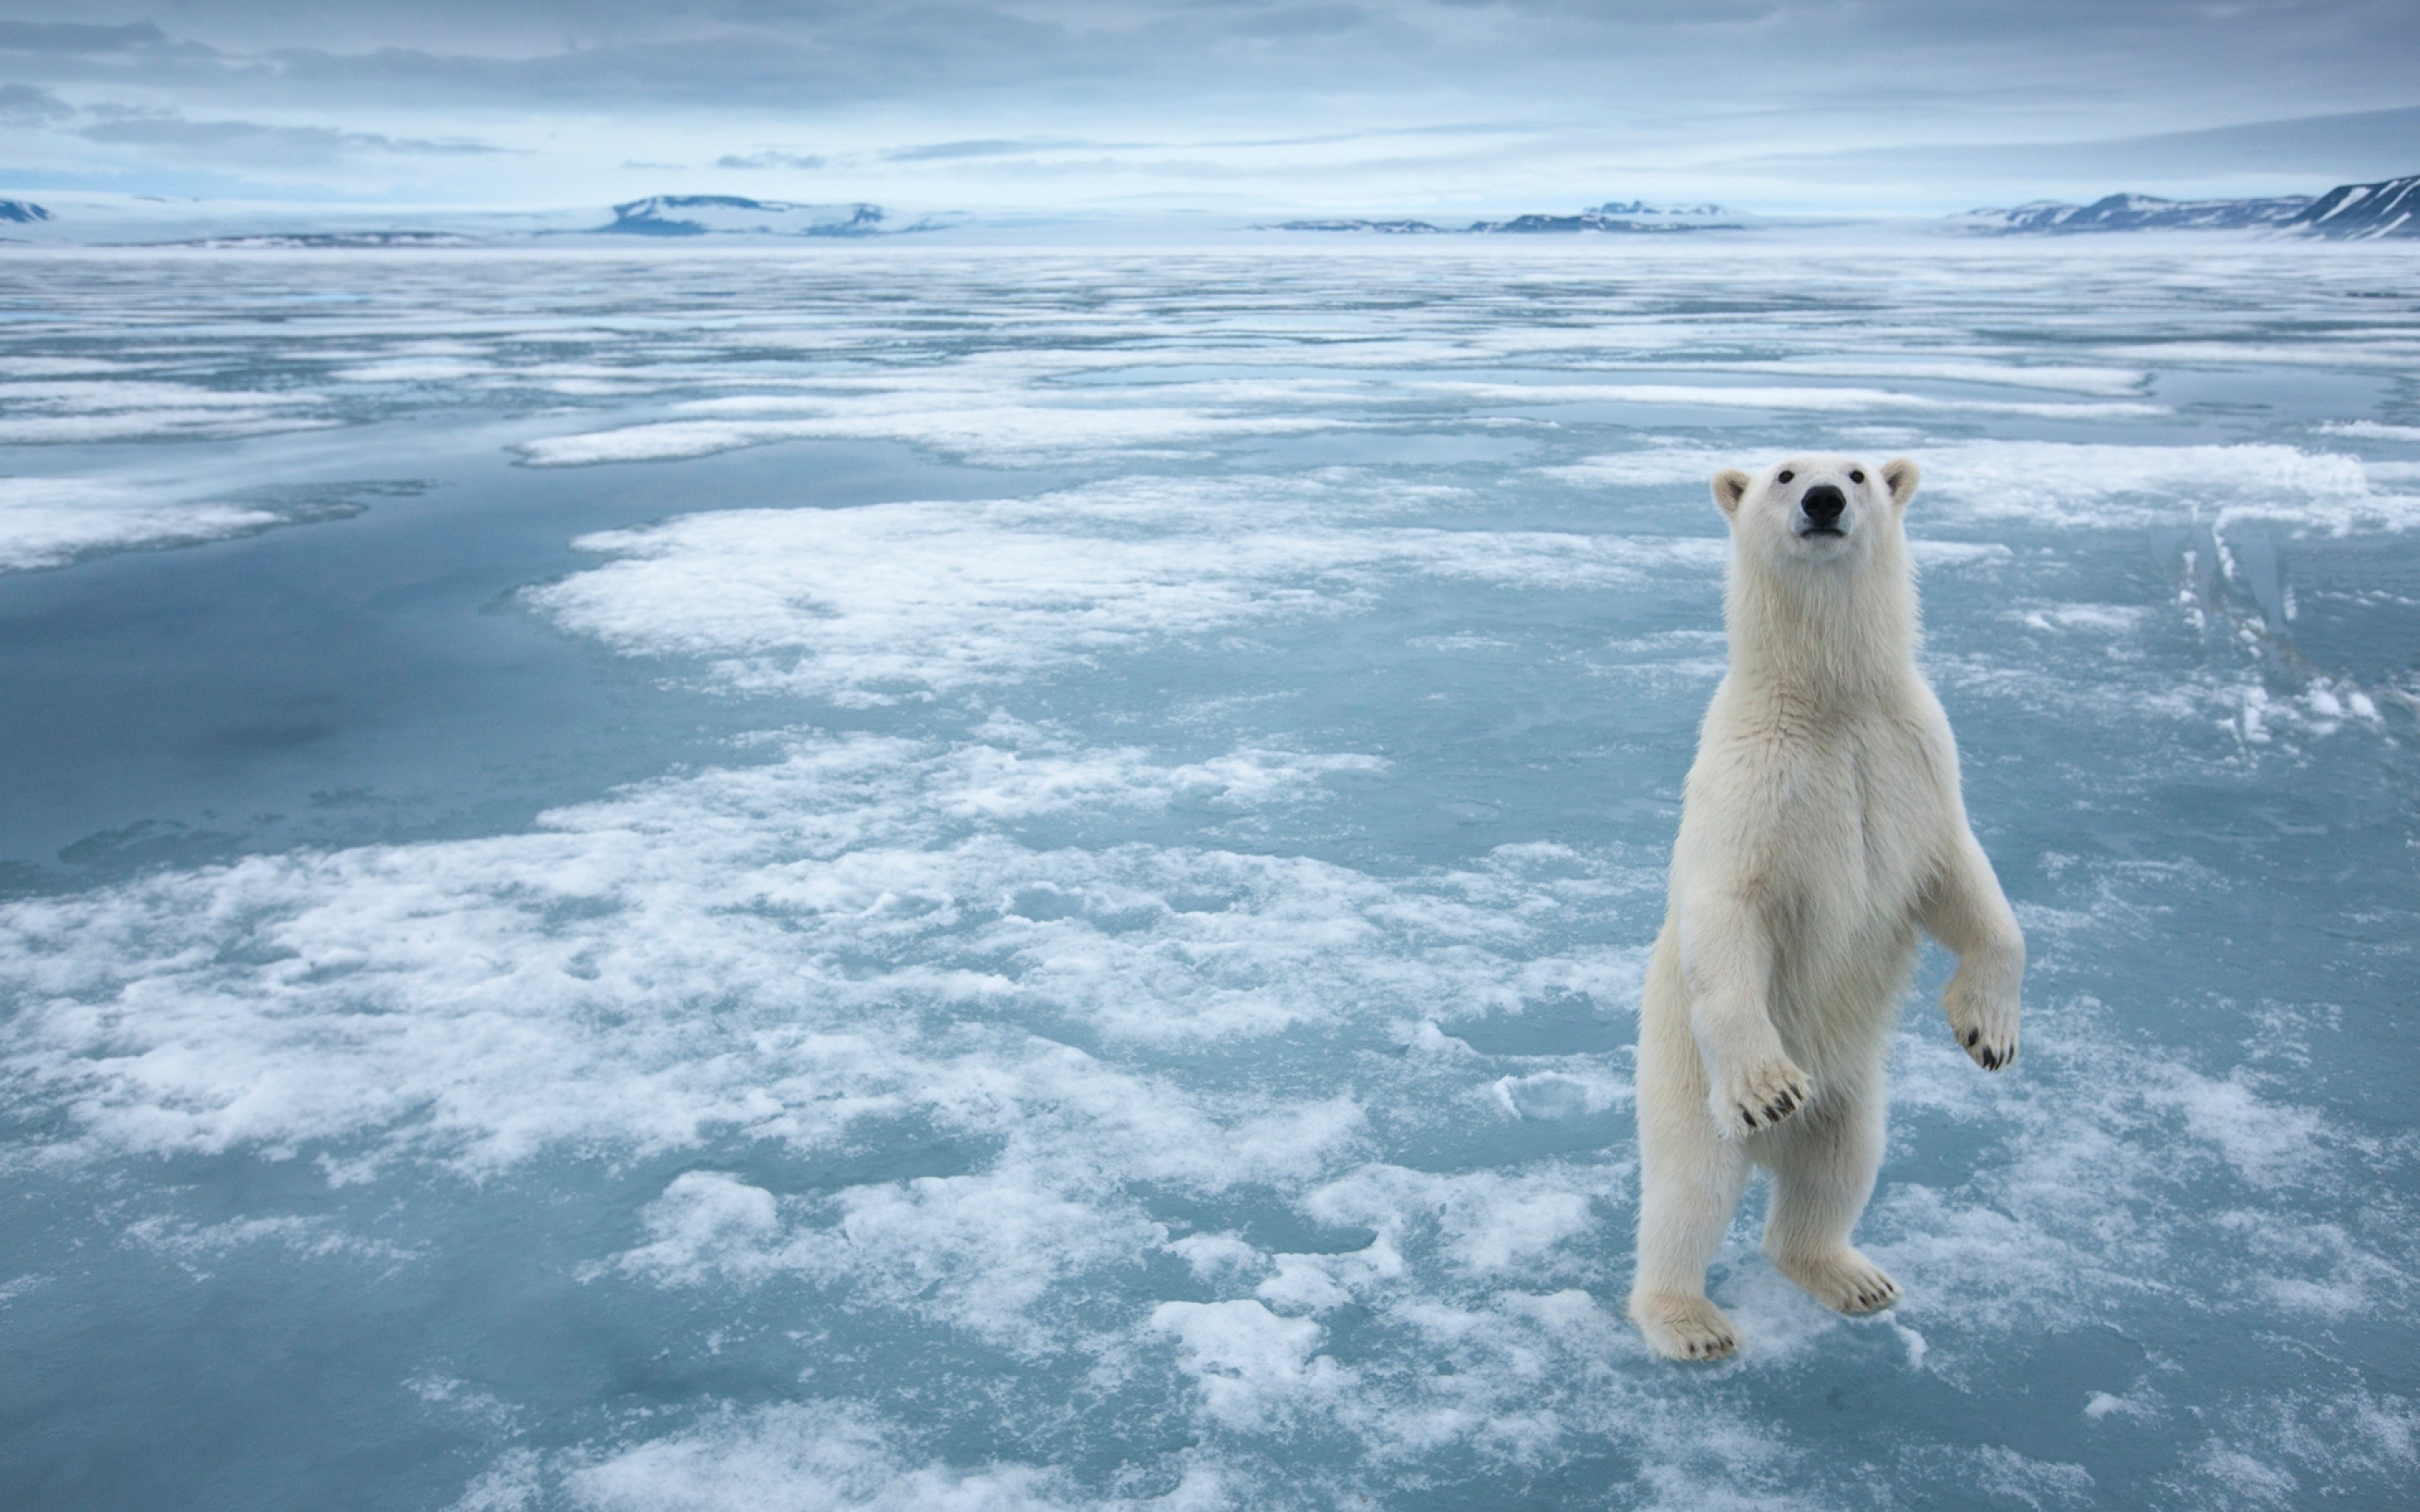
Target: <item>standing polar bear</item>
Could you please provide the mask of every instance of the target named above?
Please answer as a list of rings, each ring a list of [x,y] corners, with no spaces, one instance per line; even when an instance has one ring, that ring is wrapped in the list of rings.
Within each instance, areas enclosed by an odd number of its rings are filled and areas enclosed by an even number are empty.
[[[2024,945],[2014,917],[1963,813],[1954,740],[1942,708],[1916,665],[1918,609],[1901,519],[1920,473],[1904,458],[1871,471],[1847,457],[1794,457],[1754,475],[1725,469],[1712,482],[1733,538],[1724,603],[1730,662],[1704,719],[1672,860],[1668,914],[1645,979],[1637,1068],[1642,1195],[1630,1315],[1653,1348],[1670,1359],[1719,1359],[1737,1348],[1730,1321],[1705,1295],[1705,1273],[1755,1165],[1775,1179],[1763,1246],[1777,1269],[1824,1304],[1848,1314],[1880,1309],[1898,1299],[1897,1284],[1849,1242],[1874,1184],[1885,1141],[1885,1045],[1924,930],[1960,956],[1944,1002],[1955,1039],[1987,1071],[2006,1067],[2017,1054]]]

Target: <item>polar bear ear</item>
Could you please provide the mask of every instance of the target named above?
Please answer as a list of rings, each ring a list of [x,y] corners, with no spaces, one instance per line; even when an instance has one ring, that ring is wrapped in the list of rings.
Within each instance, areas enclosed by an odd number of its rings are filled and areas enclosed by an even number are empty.
[[[1713,499],[1727,517],[1734,515],[1751,482],[1750,476],[1735,469],[1726,469],[1717,472],[1712,481]]]
[[[1885,463],[1880,471],[1895,506],[1903,510],[1916,492],[1920,480],[1920,471],[1916,463],[1903,456]]]

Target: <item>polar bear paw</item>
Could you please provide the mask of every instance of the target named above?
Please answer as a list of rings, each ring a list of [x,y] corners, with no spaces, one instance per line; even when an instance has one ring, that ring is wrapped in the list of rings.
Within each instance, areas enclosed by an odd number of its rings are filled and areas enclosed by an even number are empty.
[[[1900,1288],[1888,1273],[1855,1249],[1845,1247],[1830,1255],[1812,1257],[1773,1256],[1776,1267],[1814,1299],[1835,1311],[1854,1315],[1876,1311],[1893,1304],[1900,1298]]]
[[[1978,990],[1960,974],[1954,975],[1944,994],[1944,1008],[1956,1040],[1977,1064],[1986,1070],[1998,1071],[2012,1063],[2018,1054],[2020,1012],[2015,995]]]
[[[1665,1358],[1680,1361],[1713,1361],[1731,1355],[1737,1350],[1738,1338],[1727,1316],[1705,1297],[1668,1292],[1633,1293],[1628,1313],[1651,1347]]]
[[[1714,1093],[1714,1109],[1718,1124],[1731,1134],[1765,1131],[1790,1117],[1807,1103],[1810,1095],[1807,1074],[1785,1057],[1776,1057],[1761,1064],[1725,1072]]]

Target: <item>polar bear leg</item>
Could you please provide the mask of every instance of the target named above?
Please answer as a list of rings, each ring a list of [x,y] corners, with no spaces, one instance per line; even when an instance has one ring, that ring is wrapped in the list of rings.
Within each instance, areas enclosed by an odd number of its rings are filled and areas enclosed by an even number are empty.
[[[1749,1163],[1739,1144],[1717,1136],[1700,1107],[1689,1109],[1704,1126],[1702,1140],[1661,1140],[1642,1130],[1639,1223],[1637,1266],[1628,1311],[1652,1347],[1669,1359],[1719,1359],[1735,1351],[1737,1339],[1727,1317],[1705,1295],[1705,1272],[1724,1238],[1745,1183]]]
[[[1643,1007],[1637,1078],[1641,1172],[1637,1265],[1628,1311],[1651,1346],[1669,1359],[1706,1360],[1730,1355],[1738,1342],[1728,1319],[1705,1295],[1705,1272],[1727,1231],[1748,1176],[1749,1161],[1742,1141],[1723,1138],[1707,1109],[1707,1078],[1678,996],[1678,972],[1663,947],[1650,969],[1649,1001]]]
[[[1772,1135],[1768,1155],[1775,1180],[1763,1246],[1777,1269],[1823,1304],[1842,1313],[1870,1312],[1896,1303],[1900,1292],[1890,1276],[1848,1242],[1872,1192],[1885,1145],[1885,1079],[1878,1057],[1858,1074],[1830,1078],[1812,1105]]]
[[[1924,928],[1959,955],[1961,963],[1944,991],[1944,1007],[1953,1034],[1971,1058],[1986,1070],[2000,1071],[2015,1060],[2018,1049],[2025,949],[2023,935],[1987,857],[1962,821],[1942,873],[1923,902],[1918,918]]]

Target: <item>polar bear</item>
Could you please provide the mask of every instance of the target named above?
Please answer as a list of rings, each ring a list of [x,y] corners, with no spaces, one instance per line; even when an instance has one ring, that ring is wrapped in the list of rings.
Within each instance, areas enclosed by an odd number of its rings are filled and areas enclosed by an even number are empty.
[[[1978,1066],[1996,1072],[2016,1057],[2024,946],[2017,922],[1963,812],[1954,740],[1943,710],[1916,664],[1918,605],[1901,521],[1920,471],[1905,458],[1870,470],[1847,457],[1811,456],[1782,461],[1754,475],[1725,469],[1712,482],[1732,536],[1725,600],[1730,662],[1702,724],[1672,859],[1667,917],[1647,969],[1636,1065],[1642,1184],[1631,1316],[1653,1349],[1671,1359],[1719,1359],[1737,1348],[1730,1321],[1705,1295],[1704,1277],[1754,1165],[1775,1180],[1763,1248],[1779,1270],[1826,1306],[1853,1314],[1896,1302],[1898,1285],[1849,1242],[1873,1187],[1884,1146],[1885,1046],[1924,930],[1960,956],[1943,1003],[1954,1036]]]

